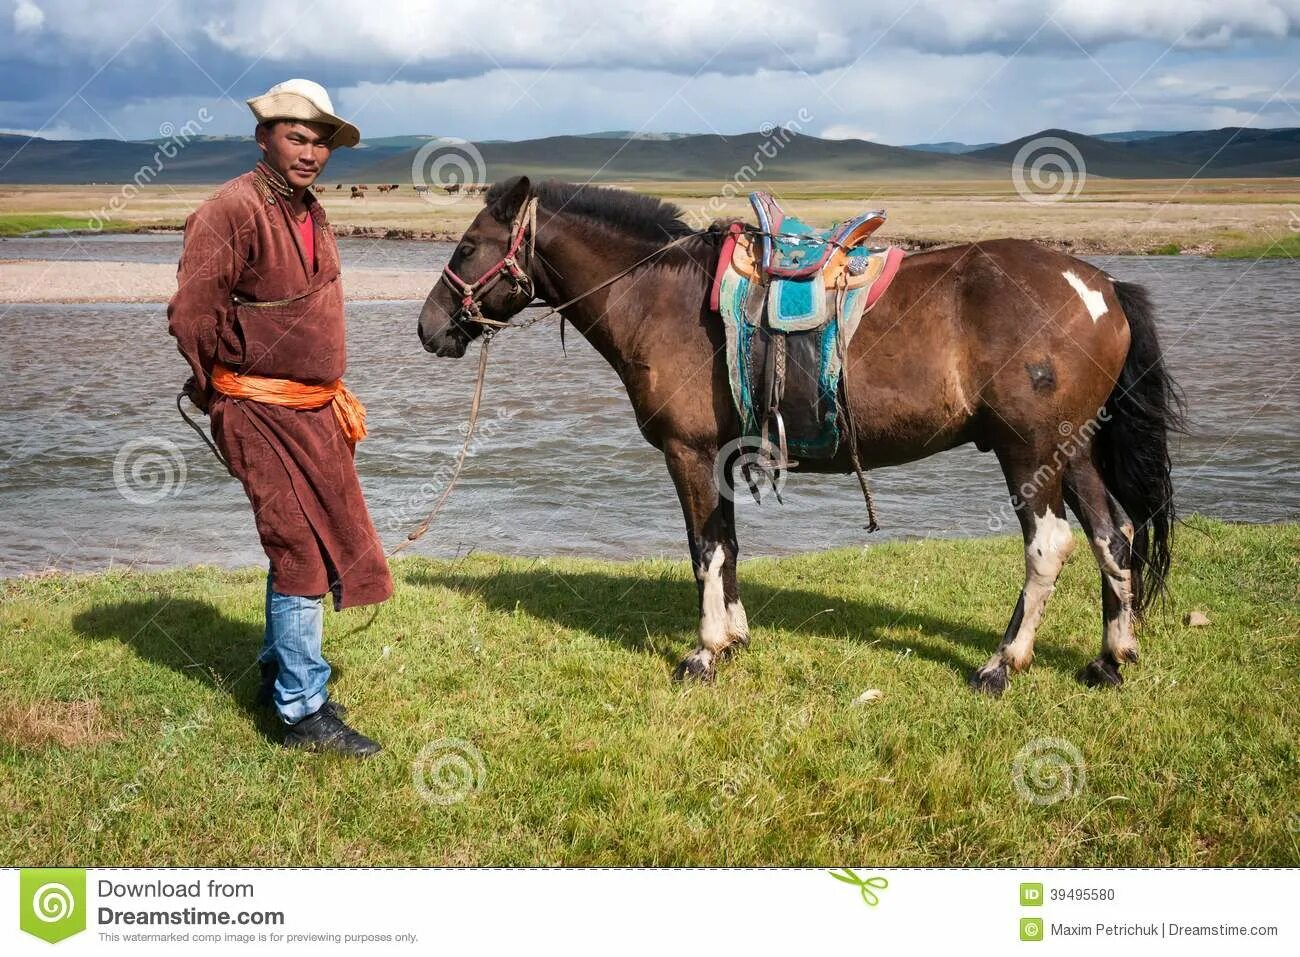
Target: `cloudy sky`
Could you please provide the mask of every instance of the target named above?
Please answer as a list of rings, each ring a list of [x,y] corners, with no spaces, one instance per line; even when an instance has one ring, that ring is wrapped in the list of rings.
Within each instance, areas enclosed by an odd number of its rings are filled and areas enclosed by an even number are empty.
[[[717,2],[713,0],[573,0],[545,3],[528,0],[301,0],[291,3],[244,0],[0,0],[0,129],[58,138],[151,138],[164,123],[179,127],[207,110],[206,134],[248,134],[252,123],[244,100],[289,77],[306,76],[328,86],[337,109],[371,137],[411,133],[510,139],[605,130],[737,133],[810,115],[804,132],[893,143],[1006,140],[1051,126],[1083,131],[1208,128],[1227,125],[1300,126],[1300,0],[983,0],[830,0]]]

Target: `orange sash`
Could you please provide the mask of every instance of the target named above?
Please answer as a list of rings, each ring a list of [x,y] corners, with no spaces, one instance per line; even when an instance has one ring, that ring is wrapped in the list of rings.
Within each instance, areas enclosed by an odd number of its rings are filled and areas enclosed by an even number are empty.
[[[214,364],[211,374],[212,385],[218,391],[230,397],[298,409],[317,409],[332,403],[334,415],[348,441],[355,444],[366,436],[365,409],[354,393],[345,386],[341,379],[326,385],[310,385],[287,379],[239,374],[219,362]]]

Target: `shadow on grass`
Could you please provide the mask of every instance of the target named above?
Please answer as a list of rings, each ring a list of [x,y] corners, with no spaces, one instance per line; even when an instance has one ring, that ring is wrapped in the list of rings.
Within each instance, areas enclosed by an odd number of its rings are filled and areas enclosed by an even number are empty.
[[[673,665],[693,646],[697,620],[697,595],[694,583],[676,578],[587,571],[563,574],[541,567],[479,575],[425,568],[407,570],[402,577],[406,584],[421,587],[443,587],[476,597],[497,613],[510,614],[517,608],[534,617],[595,636],[633,650],[655,653]],[[800,634],[875,643],[887,651],[911,653],[954,669],[962,678],[995,651],[1003,634],[950,617],[942,617],[882,603],[852,599],[795,588],[777,588],[758,582],[741,582],[741,594],[755,639],[761,641],[764,630],[780,629]],[[1039,647],[1038,663],[1073,673],[1080,665],[1068,651]],[[951,641],[971,648],[969,656],[948,645]],[[1009,617],[1015,596],[1009,596],[1007,610]],[[941,639],[932,642],[916,632]]]
[[[256,659],[262,648],[262,625],[225,617],[215,605],[190,599],[155,599],[96,606],[75,616],[72,623],[78,633],[94,640],[116,641],[131,647],[140,658],[167,666],[190,679],[207,685],[229,695],[249,714],[258,730],[272,741],[281,741],[285,730],[271,709],[256,706],[254,699],[261,678]],[[335,677],[342,669],[335,668]]]

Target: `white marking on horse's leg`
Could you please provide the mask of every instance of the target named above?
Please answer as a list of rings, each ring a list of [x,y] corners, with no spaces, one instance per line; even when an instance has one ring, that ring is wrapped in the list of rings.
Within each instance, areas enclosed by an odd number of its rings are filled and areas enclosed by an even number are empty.
[[[728,622],[721,571],[726,558],[722,546],[715,546],[709,565],[697,568],[697,578],[703,583],[699,632],[699,639],[701,647],[717,653],[727,646]]]
[[[743,604],[739,600],[726,604],[726,629],[729,643],[737,641],[746,642],[749,636],[747,617]]]
[[[1034,638],[1048,599],[1054,590],[1057,579],[1075,544],[1068,522],[1048,508],[1043,515],[1034,517],[1034,535],[1025,548],[1026,581],[1023,591],[1023,613],[1019,627],[1013,639],[1000,649],[1001,658],[1013,673],[1025,670],[1032,660]]]
[[[1089,288],[1072,270],[1061,273],[1084,303],[1094,323],[1108,311],[1103,293]]]
[[[1120,608],[1117,617],[1104,621],[1104,648],[1115,662],[1136,661],[1138,656],[1138,646],[1133,631],[1132,592],[1132,578],[1130,569],[1121,568],[1110,551],[1110,537],[1097,537],[1092,540],[1093,549],[1102,571],[1104,586],[1110,590],[1118,600]]]

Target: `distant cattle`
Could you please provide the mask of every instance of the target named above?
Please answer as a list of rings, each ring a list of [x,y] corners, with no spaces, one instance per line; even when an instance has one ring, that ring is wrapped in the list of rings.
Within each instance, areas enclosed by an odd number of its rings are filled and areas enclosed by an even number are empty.
[[[413,187],[414,191],[418,194],[423,194],[427,192],[429,188],[427,185],[414,185]]]
[[[335,189],[337,190],[341,190],[343,184],[341,183],[337,183]]]
[[[448,185],[444,185],[443,188],[446,193],[450,195],[459,193],[461,189],[460,183],[453,183]]]
[[[353,186],[351,187],[350,198],[354,199],[361,198],[364,202],[365,196],[362,187]]]

